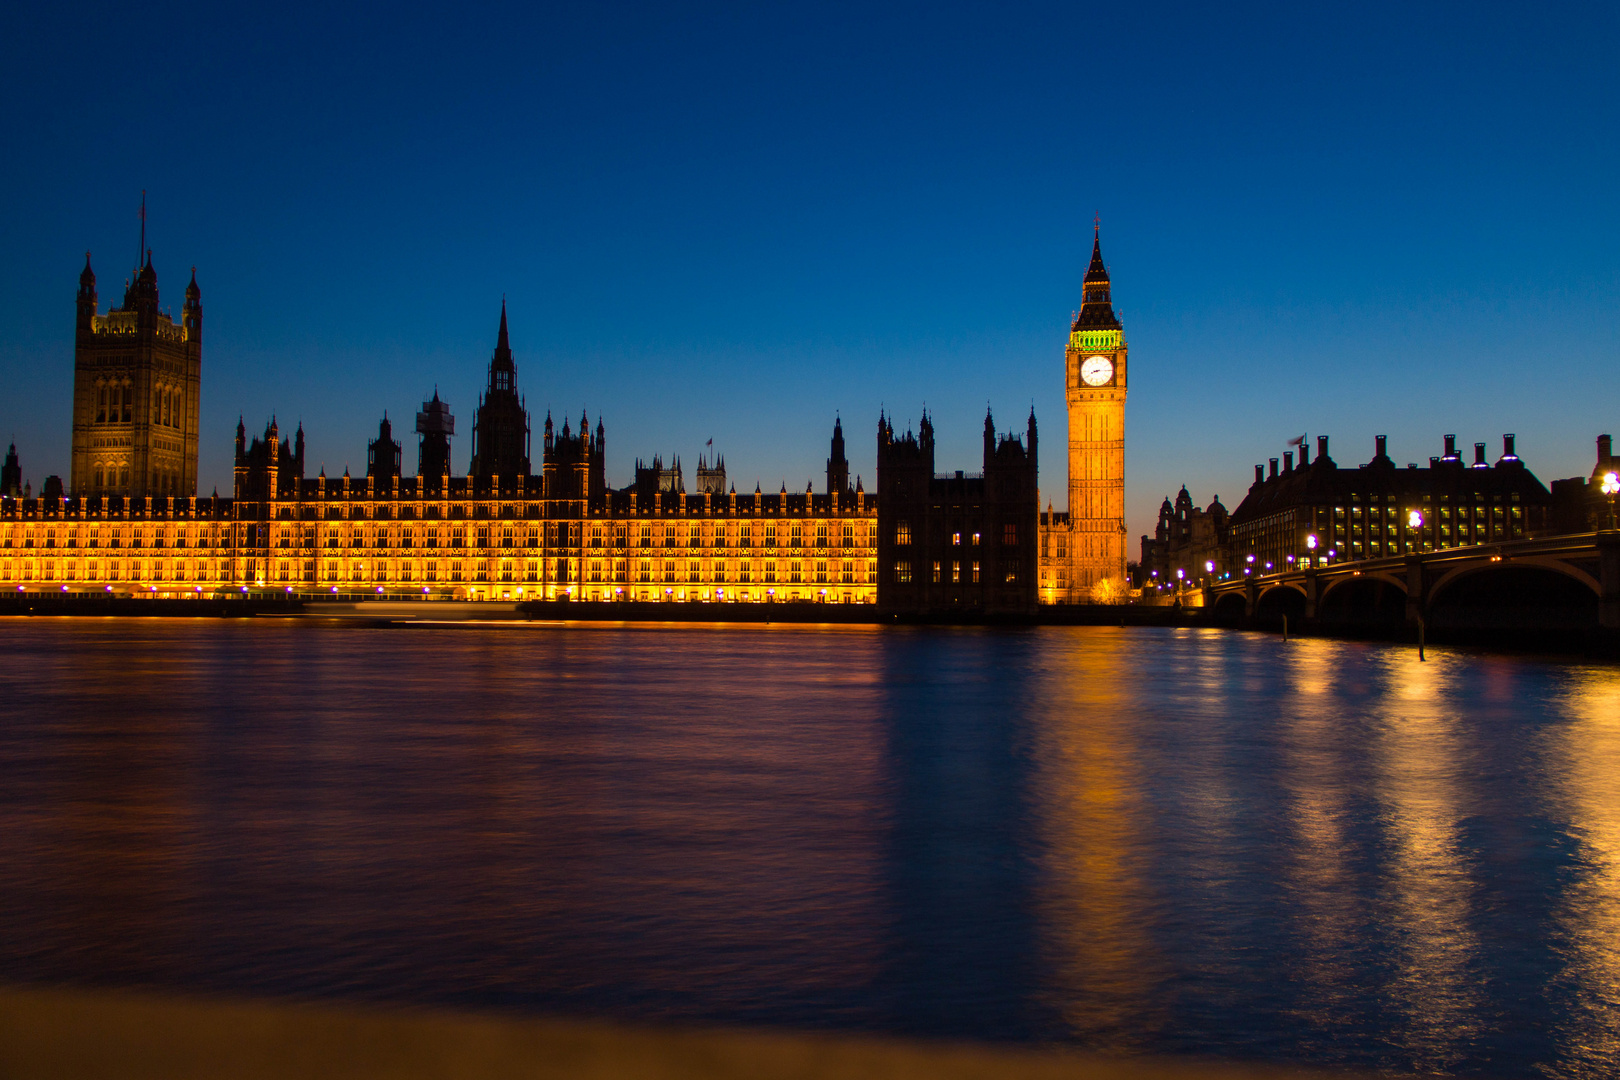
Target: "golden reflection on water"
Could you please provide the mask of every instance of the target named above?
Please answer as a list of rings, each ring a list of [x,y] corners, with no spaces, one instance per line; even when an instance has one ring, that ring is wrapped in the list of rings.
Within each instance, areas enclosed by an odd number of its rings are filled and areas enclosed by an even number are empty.
[[[1096,1046],[1120,1048],[1148,1043],[1164,1019],[1166,1002],[1155,992],[1164,966],[1149,937],[1151,896],[1140,862],[1144,842],[1139,767],[1132,716],[1126,708],[1131,671],[1127,635],[1098,634],[1073,637],[1055,651],[1036,710],[1033,798],[1047,861],[1039,902],[1043,923],[1056,940],[1047,942],[1055,972],[1054,1003],[1070,1030]]]
[[[1581,847],[1587,872],[1568,888],[1555,917],[1569,945],[1562,983],[1586,989],[1566,1026],[1565,1039],[1571,1046],[1574,1063],[1598,1076],[1620,1063],[1620,677],[1615,672],[1587,669],[1575,679],[1564,701],[1572,722],[1549,738],[1545,759],[1564,779],[1564,807]]]
[[[142,982],[192,989],[515,1004],[527,1008],[859,1026],[994,1038],[1073,1038],[1093,1047],[1168,1049],[1428,1070],[1605,1078],[1620,1060],[1620,670],[1433,651],[1424,663],[1409,649],[1213,632],[1058,628],[1000,633],[791,628],[547,628],[401,632],[281,626],[31,621],[8,642],[29,646],[25,678],[0,668],[0,762],[0,967],[10,979]]]
[[[1349,865],[1348,820],[1353,813],[1354,776],[1346,770],[1346,716],[1334,691],[1344,652],[1335,642],[1308,639],[1291,643],[1284,671],[1292,681],[1295,696],[1283,724],[1278,780],[1286,794],[1293,835],[1290,861],[1282,868],[1295,902],[1300,906],[1301,962],[1292,974],[1302,991],[1292,1010],[1300,1025],[1319,1036],[1348,1024],[1347,1005],[1356,993],[1353,946],[1365,917],[1364,904],[1354,888],[1354,871]]]
[[[1474,794],[1466,788],[1470,766],[1465,717],[1457,704],[1459,659],[1443,652],[1421,662],[1413,649],[1387,649],[1379,656],[1384,692],[1374,715],[1370,743],[1389,852],[1379,913],[1393,936],[1395,970],[1386,990],[1397,1031],[1393,1035],[1420,1069],[1443,1069],[1451,1064],[1482,1022],[1478,980],[1471,970],[1479,946],[1473,927],[1476,864],[1463,852],[1462,817]]]

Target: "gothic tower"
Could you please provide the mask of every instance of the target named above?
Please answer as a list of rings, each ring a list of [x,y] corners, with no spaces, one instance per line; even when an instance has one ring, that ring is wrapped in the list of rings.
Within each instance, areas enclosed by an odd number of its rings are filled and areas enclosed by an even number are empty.
[[[1124,514],[1124,414],[1127,392],[1127,348],[1121,325],[1112,308],[1109,276],[1100,253],[1100,230],[1094,233],[1094,247],[1083,285],[1083,303],[1072,324],[1066,355],[1066,391],[1069,427],[1069,512],[1074,536],[1070,551],[1074,600],[1123,601],[1126,591],[1126,534]]]
[[[842,495],[852,494],[849,478],[849,466],[845,450],[845,442],[841,427],[841,418],[836,418],[830,446],[831,455],[827,461],[827,492]]]
[[[503,298],[497,344],[489,368],[488,385],[480,400],[475,414],[470,475],[478,477],[509,477],[530,475],[530,435],[527,411],[517,389],[515,363],[509,343],[505,303]]]
[[[416,430],[422,437],[420,442],[418,474],[425,484],[435,489],[442,489],[443,479],[450,474],[450,440],[454,433],[454,419],[447,404],[441,401],[435,387],[433,399],[423,403],[422,411],[416,414]]]
[[[194,496],[198,465],[198,435],[202,309],[194,269],[179,324],[159,308],[157,275],[145,244],[143,203],[141,260],[126,289],[122,305],[99,315],[95,275],[88,259],[80,276],[77,303],[70,490],[74,496]]]

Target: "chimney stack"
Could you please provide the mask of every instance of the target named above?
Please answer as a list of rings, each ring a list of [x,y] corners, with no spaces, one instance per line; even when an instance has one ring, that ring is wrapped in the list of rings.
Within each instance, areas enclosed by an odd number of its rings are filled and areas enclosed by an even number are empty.
[[[1276,479],[1278,475],[1278,458],[1271,458],[1269,461],[1269,479]]]
[[[1284,474],[1291,474],[1293,470],[1293,451],[1286,451],[1283,456],[1284,463],[1283,470]]]
[[[1300,447],[1300,467],[1303,468],[1309,465],[1309,443],[1308,439],[1302,439]]]
[[[1387,445],[1387,435],[1379,435],[1375,437],[1375,443],[1376,449],[1375,460],[1387,457],[1386,449]]]
[[[1508,433],[1503,435],[1503,460],[1517,460],[1517,456],[1515,450],[1515,434]]]
[[[1613,458],[1611,434],[1604,434],[1597,437],[1597,444],[1598,460],[1600,466]]]
[[[1255,467],[1255,484],[1258,485],[1264,483],[1264,466],[1258,463]]]
[[[1317,438],[1317,455],[1319,460],[1328,457],[1328,436],[1320,434]]]
[[[1478,442],[1474,444],[1475,448],[1475,460],[1472,467],[1479,468],[1483,468],[1488,467],[1485,459],[1486,449],[1486,444],[1482,442]]]
[[[1449,461],[1459,460],[1455,445],[1457,437],[1453,434],[1448,434],[1444,436],[1444,454],[1442,460]]]

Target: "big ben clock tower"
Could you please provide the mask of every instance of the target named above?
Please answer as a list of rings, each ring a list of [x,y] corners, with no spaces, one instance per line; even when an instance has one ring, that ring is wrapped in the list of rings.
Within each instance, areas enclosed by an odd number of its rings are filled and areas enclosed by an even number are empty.
[[[1079,601],[1120,601],[1126,597],[1126,532],[1124,516],[1124,414],[1127,391],[1127,347],[1121,326],[1112,309],[1109,276],[1100,253],[1100,229],[1094,233],[1094,248],[1084,282],[1083,304],[1072,324],[1066,355],[1066,390],[1069,430],[1069,514],[1071,526],[1072,599]]]

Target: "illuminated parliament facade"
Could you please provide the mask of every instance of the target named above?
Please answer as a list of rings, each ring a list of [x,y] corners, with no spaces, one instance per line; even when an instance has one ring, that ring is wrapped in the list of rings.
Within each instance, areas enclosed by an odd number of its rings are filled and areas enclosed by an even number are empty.
[[[899,433],[880,415],[875,493],[851,481],[841,421],[835,421],[822,490],[739,493],[727,483],[723,459],[700,459],[690,493],[678,461],[637,461],[632,482],[618,489],[607,484],[605,424],[546,418],[535,433],[519,387],[504,304],[486,386],[475,410],[468,475],[452,475],[449,454],[456,421],[436,392],[416,416],[417,475],[405,475],[405,453],[386,415],[368,449],[365,477],[307,475],[303,427],[286,438],[273,418],[257,436],[237,423],[233,496],[197,496],[202,304],[194,270],[178,323],[159,308],[157,273],[147,252],[119,306],[101,315],[88,257],[78,290],[71,482],[66,492],[52,477],[38,498],[0,497],[0,582],[18,590],[178,597],[235,593],[502,600],[777,602],[870,604],[897,611],[1017,613],[1044,603],[1113,599],[1124,580],[1123,449],[1126,349],[1096,238],[1082,308],[1073,321],[1066,359],[1069,424],[1069,513],[1040,512],[1035,416],[1020,433],[999,435],[986,414],[982,472],[934,472],[932,421],[925,415],[920,434]]]

